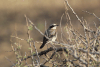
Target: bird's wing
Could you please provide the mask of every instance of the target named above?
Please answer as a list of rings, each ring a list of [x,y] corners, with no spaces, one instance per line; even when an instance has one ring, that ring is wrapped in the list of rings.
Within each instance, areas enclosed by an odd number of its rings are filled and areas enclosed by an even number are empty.
[[[43,42],[41,46],[40,45],[40,49],[44,47],[48,40],[45,36],[43,38]],[[46,31],[45,33],[46,37],[48,34]]]
[[[56,30],[47,30],[46,32],[45,30],[45,35],[49,38],[51,38],[55,36],[57,36]],[[43,40],[47,39],[44,35],[45,39],[43,39]]]
[[[49,34],[49,38],[51,38],[55,36],[56,36],[56,31],[55,30],[53,31]]]
[[[43,39],[43,43],[46,44],[48,40],[44,35]]]

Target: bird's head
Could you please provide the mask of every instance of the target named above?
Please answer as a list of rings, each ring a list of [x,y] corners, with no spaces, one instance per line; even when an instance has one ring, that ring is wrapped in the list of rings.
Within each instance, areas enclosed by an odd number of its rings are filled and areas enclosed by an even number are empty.
[[[57,29],[55,28],[60,25],[55,24],[51,24],[49,28],[52,29]]]

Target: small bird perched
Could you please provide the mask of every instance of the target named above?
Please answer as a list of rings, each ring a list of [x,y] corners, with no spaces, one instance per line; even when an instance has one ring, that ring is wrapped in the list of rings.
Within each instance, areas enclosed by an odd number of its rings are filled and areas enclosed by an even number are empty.
[[[43,42],[42,45],[40,47],[40,49],[43,48],[48,41],[50,39],[51,41],[55,41],[57,37],[57,33],[56,33],[56,27],[59,26],[57,24],[51,24],[48,29],[46,30],[44,35],[45,35],[43,38]],[[48,38],[45,37],[46,35]],[[50,38],[48,39],[48,38]]]

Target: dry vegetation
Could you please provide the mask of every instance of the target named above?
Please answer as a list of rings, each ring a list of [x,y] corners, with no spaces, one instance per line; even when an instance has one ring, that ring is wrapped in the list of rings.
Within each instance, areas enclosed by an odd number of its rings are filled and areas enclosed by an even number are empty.
[[[100,40],[99,36],[100,28],[100,23],[99,25],[100,19],[98,18],[100,15],[100,0],[92,0],[94,1],[86,0],[68,0],[69,4],[63,0],[57,0],[59,1],[53,0],[1,0],[0,3],[0,28],[1,32],[0,33],[0,51],[1,49],[0,56],[0,67],[11,67],[9,66],[16,67],[26,67],[31,66],[29,67],[35,66],[39,67],[40,66],[42,67],[43,65],[51,67],[69,67],[86,67],[90,66],[95,67],[100,67]],[[46,45],[43,49],[39,49],[40,46],[42,42],[42,37],[45,35],[41,32],[44,32],[47,27],[48,29],[48,25],[53,23],[56,23],[60,25],[58,28],[58,38],[56,42],[52,42],[52,46],[51,44],[48,44],[48,49]],[[24,18],[23,15],[26,15]],[[71,8],[70,6],[71,4]],[[59,22],[60,20],[60,24]]]
[[[62,15],[60,21],[60,38],[58,38],[58,40],[49,44],[50,46],[50,44],[53,46],[43,50],[39,51],[36,46],[36,43],[41,43],[42,42],[36,41],[30,36],[31,32],[29,31],[33,30],[33,28],[37,30],[40,34],[44,36],[44,35],[30,19],[25,15],[27,26],[27,31],[28,39],[24,39],[20,37],[18,37],[17,32],[14,33],[17,35],[11,35],[11,40],[10,38],[12,50],[11,52],[14,52],[16,59],[16,63],[14,63],[9,59],[6,57],[7,60],[12,63],[12,66],[10,67],[100,67],[100,27],[96,25],[95,21],[94,24],[94,28],[91,28],[90,26],[84,18],[80,19],[68,2],[67,0],[64,1],[65,7],[65,11]],[[71,21],[72,20],[70,16],[68,10],[70,9],[79,22],[83,29],[82,30],[84,31],[84,35],[81,34],[75,29],[72,27],[74,26]],[[30,47],[26,47],[30,50],[27,53],[25,50],[25,54],[24,57],[21,53],[21,48],[24,47],[21,43],[22,41],[26,41],[29,46]],[[68,22],[63,29],[62,25],[62,19],[65,17],[67,21]],[[95,17],[96,18],[100,21],[100,19],[93,13],[89,13],[91,12],[83,11],[86,13],[90,15]],[[60,47],[56,46],[59,45]],[[35,34],[34,34],[34,35],[38,36]],[[94,29],[95,27],[95,31]],[[14,30],[16,31],[16,29]],[[14,40],[15,38],[15,42]],[[43,55],[45,56],[42,56]],[[31,60],[28,60],[29,59]],[[47,65],[48,64],[50,65]]]

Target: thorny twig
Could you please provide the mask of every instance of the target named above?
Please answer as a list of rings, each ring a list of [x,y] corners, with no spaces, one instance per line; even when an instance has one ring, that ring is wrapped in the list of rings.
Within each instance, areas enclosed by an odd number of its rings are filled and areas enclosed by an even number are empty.
[[[33,45],[35,49],[38,59],[37,63],[38,61],[38,66],[40,67],[40,61],[39,57],[38,52],[35,46],[35,42],[33,42]]]
[[[100,21],[100,18],[95,15],[94,13],[91,13],[87,11],[82,10],[84,11],[82,12],[85,12],[89,14],[94,16],[95,17]]]

